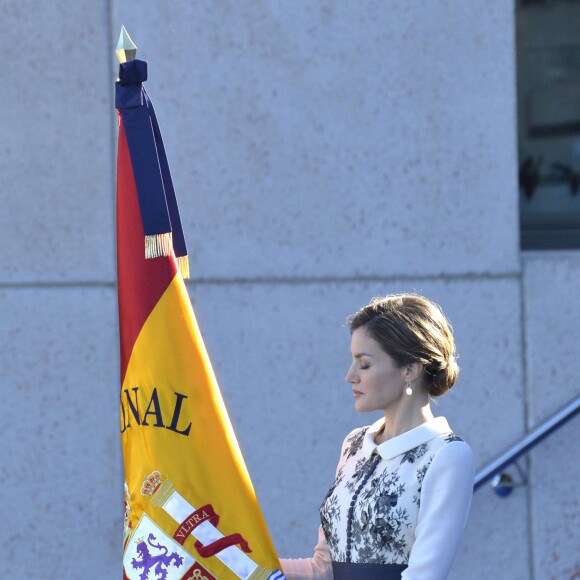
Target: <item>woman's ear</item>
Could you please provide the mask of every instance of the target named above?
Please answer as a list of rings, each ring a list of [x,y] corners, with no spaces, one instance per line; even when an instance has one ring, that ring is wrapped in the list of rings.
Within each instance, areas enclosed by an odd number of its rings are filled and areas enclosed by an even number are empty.
[[[405,379],[407,383],[413,383],[417,380],[421,373],[423,369],[423,365],[418,362],[413,362],[406,365],[405,375]]]

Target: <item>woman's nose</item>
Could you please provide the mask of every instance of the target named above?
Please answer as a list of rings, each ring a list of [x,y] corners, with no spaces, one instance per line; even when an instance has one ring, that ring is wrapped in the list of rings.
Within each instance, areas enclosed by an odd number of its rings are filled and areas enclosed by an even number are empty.
[[[345,376],[345,381],[351,384],[355,384],[357,381],[356,373],[353,372],[353,367],[351,364],[351,366],[348,370]]]

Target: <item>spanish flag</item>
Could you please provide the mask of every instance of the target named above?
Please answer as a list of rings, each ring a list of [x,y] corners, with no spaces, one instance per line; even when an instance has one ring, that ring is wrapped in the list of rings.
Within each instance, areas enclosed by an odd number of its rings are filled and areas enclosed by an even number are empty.
[[[223,579],[276,580],[284,578],[210,363],[183,279],[189,268],[166,156],[153,108],[142,84],[147,78],[147,63],[136,59],[121,62],[116,91],[119,127],[117,179],[117,253],[121,359],[120,427],[124,460],[126,501],[125,506],[123,577],[130,580]]]

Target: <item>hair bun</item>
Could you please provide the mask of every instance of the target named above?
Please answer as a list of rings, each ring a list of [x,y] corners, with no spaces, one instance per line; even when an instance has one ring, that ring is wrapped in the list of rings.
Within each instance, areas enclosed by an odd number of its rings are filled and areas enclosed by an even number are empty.
[[[456,359],[454,355],[450,355],[447,360],[444,359],[434,360],[425,366],[425,370],[431,379],[427,386],[428,393],[432,396],[441,396],[451,389],[458,377],[459,369]]]

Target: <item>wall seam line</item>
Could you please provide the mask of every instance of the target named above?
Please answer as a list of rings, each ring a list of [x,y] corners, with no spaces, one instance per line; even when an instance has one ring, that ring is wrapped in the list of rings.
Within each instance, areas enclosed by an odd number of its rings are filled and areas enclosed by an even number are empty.
[[[466,282],[486,280],[520,280],[520,272],[476,274],[468,273],[437,275],[351,276],[305,277],[277,277],[201,278],[186,281],[187,286],[230,285],[307,285],[330,284],[382,283],[429,282]],[[100,281],[96,280],[73,280],[69,281],[0,282],[0,289],[31,288],[103,287],[115,288],[117,284],[115,280]]]
[[[528,346],[527,331],[527,309],[525,285],[525,260],[522,259],[522,273],[520,281],[520,301],[521,331],[522,354],[523,404],[523,416],[526,433],[534,426],[530,423],[533,416],[533,409],[532,392],[529,383]],[[535,559],[533,525],[534,521],[533,512],[533,493],[531,477],[533,460],[531,453],[527,453],[525,458],[527,479],[525,487],[526,493],[526,504],[528,527],[527,525],[528,543],[528,563],[530,576],[530,580],[535,580]]]

